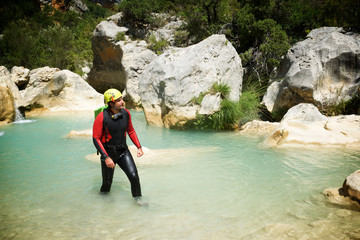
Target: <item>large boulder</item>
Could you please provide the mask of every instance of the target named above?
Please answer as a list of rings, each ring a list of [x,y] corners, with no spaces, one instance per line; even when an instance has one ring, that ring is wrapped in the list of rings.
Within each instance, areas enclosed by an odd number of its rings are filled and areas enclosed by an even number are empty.
[[[15,112],[14,101],[10,91],[8,88],[1,86],[0,87],[0,103],[1,101],[0,110],[0,125],[1,125],[12,122],[15,120]]]
[[[273,83],[268,89],[262,101],[270,112],[281,110],[286,110],[300,103],[312,103],[319,108],[333,106],[335,106],[342,101],[350,100],[360,92],[360,34],[344,33],[341,28],[327,27],[312,30],[305,40],[297,43],[290,49],[281,64]]]
[[[116,40],[117,35],[126,32],[127,28],[123,27],[119,27],[112,17],[107,20],[99,23],[94,31],[92,41],[93,61],[93,65],[87,79],[88,83],[101,94],[110,88],[116,88],[122,91],[125,89],[126,83],[126,72],[122,63],[123,52],[120,45]]]
[[[84,80],[78,75],[67,70],[61,70],[54,68],[45,67],[32,70],[29,75],[30,79],[28,85],[24,90],[20,91],[25,102],[24,106],[29,110],[35,107],[40,107],[48,109],[52,111],[77,111],[92,110],[104,104],[102,95],[98,93]]]
[[[195,119],[197,113],[202,107],[194,103],[193,99],[198,97],[203,93],[207,93],[215,83],[228,84],[231,88],[229,99],[237,102],[241,93],[243,70],[240,59],[236,51],[230,42],[226,39],[224,35],[214,35],[199,43],[185,48],[175,48],[167,51],[151,62],[143,72],[140,78],[140,95],[147,122],[154,125],[170,128],[182,128],[186,123]]]
[[[302,103],[291,108],[285,115],[278,126],[267,140],[268,143],[273,146],[281,146],[298,145],[302,146],[306,145],[311,146],[326,146],[330,147],[335,146],[356,147],[360,146],[360,115],[346,115],[330,117],[323,116],[314,105]]]

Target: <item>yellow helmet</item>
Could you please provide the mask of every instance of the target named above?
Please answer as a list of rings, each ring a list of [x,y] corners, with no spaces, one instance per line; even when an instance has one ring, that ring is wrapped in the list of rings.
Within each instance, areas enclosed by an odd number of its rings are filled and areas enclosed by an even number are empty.
[[[104,96],[104,103],[106,104],[111,101],[113,102],[117,99],[121,97],[122,97],[122,96],[121,92],[116,89],[107,89],[109,90],[105,91]]]

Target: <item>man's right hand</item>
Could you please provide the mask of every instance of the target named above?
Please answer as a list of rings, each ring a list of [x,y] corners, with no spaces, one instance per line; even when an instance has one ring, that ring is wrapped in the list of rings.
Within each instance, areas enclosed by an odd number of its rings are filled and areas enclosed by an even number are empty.
[[[113,161],[110,157],[108,157],[105,159],[105,163],[108,168],[110,168],[114,169],[115,167],[115,165]]]

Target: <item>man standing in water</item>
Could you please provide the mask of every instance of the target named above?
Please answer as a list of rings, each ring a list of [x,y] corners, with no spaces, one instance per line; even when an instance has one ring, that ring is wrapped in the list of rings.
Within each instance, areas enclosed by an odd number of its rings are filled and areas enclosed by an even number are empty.
[[[144,204],[141,200],[141,191],[140,182],[137,169],[131,154],[126,143],[126,131],[134,144],[137,148],[137,157],[141,157],[143,153],[141,146],[136,133],[132,125],[130,112],[124,108],[124,102],[122,98],[122,94],[116,89],[108,89],[104,94],[104,102],[109,106],[97,115],[93,125],[93,142],[99,153],[101,154],[102,184],[100,192],[105,193],[110,191],[112,183],[115,166],[117,163],[127,176],[130,182],[132,195],[138,204]]]

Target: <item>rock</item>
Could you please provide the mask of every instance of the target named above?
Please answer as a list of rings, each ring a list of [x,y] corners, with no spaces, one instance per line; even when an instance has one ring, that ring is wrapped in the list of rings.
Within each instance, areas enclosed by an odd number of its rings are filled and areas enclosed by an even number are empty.
[[[345,196],[347,196],[356,201],[360,204],[360,170],[358,170],[348,176],[345,180],[342,188]]]
[[[7,81],[8,82],[10,77],[10,73],[6,67],[4,66],[0,66],[0,86],[3,87],[8,87],[7,85]]]
[[[1,101],[0,110],[0,125],[6,124],[14,121],[15,119],[15,111],[14,102],[13,98],[9,89],[2,86],[0,86],[0,103]]]
[[[30,80],[27,88],[21,91],[23,97],[28,108],[32,108],[34,106],[40,106],[51,111],[80,111],[93,110],[103,105],[103,96],[95,91],[93,88],[78,75],[67,70],[60,70],[56,68],[43,67],[45,68],[35,69],[30,72]]]
[[[238,132],[239,134],[244,135],[269,135],[269,137],[273,131],[281,124],[277,122],[260,121],[258,120],[253,120],[253,121],[245,123],[245,124],[241,126]]]
[[[183,128],[186,123],[195,119],[197,111],[200,111],[200,106],[193,103],[192,100],[201,94],[206,92],[216,83],[228,84],[231,88],[229,99],[237,102],[241,93],[243,70],[240,58],[231,44],[223,35],[214,35],[197,44],[184,48],[175,48],[167,51],[151,62],[141,75],[140,80],[140,92],[141,100],[144,110],[146,119],[149,124],[171,128]]]
[[[139,93],[139,80],[140,76],[144,70],[157,56],[156,54],[147,48],[147,43],[144,41],[132,41],[126,40],[119,42],[124,54],[123,56],[122,63],[127,74],[126,85],[126,90],[124,96],[127,106],[133,108],[139,106],[141,102],[141,99]]]
[[[85,137],[88,138],[92,136],[92,129],[88,129],[84,130],[78,130],[80,131],[74,130],[70,131],[66,136],[66,138],[81,138]]]
[[[184,21],[172,16],[170,16],[166,14],[158,14],[156,13],[152,16],[156,19],[161,19],[167,23],[163,26],[155,30],[151,30],[149,31],[149,35],[151,35],[155,37],[157,41],[164,40],[165,40],[170,44],[168,45],[174,46],[175,44],[175,34],[177,30],[178,29],[186,23]]]
[[[37,103],[38,98],[39,98],[44,95],[45,95],[44,98],[47,98],[48,94],[44,94],[43,90],[46,86],[51,80],[54,74],[58,71],[60,71],[60,69],[56,68],[44,67],[42,68],[34,69],[30,71],[29,78],[29,82],[26,89],[20,91],[21,95],[24,100],[24,106],[28,106]]]
[[[201,155],[206,152],[217,150],[216,148],[211,148],[207,147],[203,148],[199,147],[199,148],[190,148],[185,149],[181,148],[177,149],[150,149],[143,146],[142,147],[144,154],[142,157],[137,157],[137,148],[133,145],[129,145],[129,149],[133,157],[136,164],[139,165],[172,165],[184,161],[184,159],[192,159],[192,157],[197,156],[197,154]],[[100,162],[100,155],[93,153],[85,156],[86,159],[93,162]]]
[[[125,33],[128,29],[124,27],[119,27],[115,22],[110,20],[111,21],[103,21],[99,23],[94,31],[93,36],[92,42],[93,60],[93,65],[87,79],[89,84],[100,93],[106,92],[105,91],[110,88],[115,88],[121,91],[125,90],[126,82],[126,72],[122,64],[123,51],[122,50],[120,44],[116,42],[116,37],[118,33]]]
[[[350,206],[359,207],[360,210],[360,204],[357,202],[352,200],[348,197],[344,196],[343,191],[341,188],[328,188],[323,191],[323,193],[326,197],[329,202],[336,205],[343,206]]]
[[[24,105],[24,101],[20,93],[19,89],[15,83],[22,81],[17,79],[18,76],[20,79],[24,79],[26,75],[27,69],[26,69],[22,67],[16,68],[14,67],[15,69],[13,74],[8,71],[6,67],[2,66],[0,68],[0,85],[9,89],[14,100],[14,107],[16,108],[20,107]],[[20,73],[23,72],[24,74]]]
[[[221,98],[220,93],[216,93],[215,95],[208,94],[204,96],[204,97],[201,103],[201,107],[199,111],[199,114],[204,114],[209,115],[219,111],[221,106],[220,107],[221,102]]]
[[[282,119],[279,125],[267,140],[267,143],[273,146],[297,145],[306,146],[304,145],[313,146],[323,146],[332,147],[336,146],[353,147],[353,146],[358,147],[360,144],[360,115],[353,115],[330,117],[326,117],[320,113],[318,109],[314,105],[302,103],[291,108]]]
[[[29,76],[30,70],[21,66],[22,67],[14,66],[11,70],[11,78],[12,80],[20,90],[24,89],[28,83],[29,81]]]
[[[300,103],[311,103],[320,108],[324,107],[335,106],[341,102],[348,100],[360,93],[360,58],[360,35],[356,34],[347,34],[343,33],[341,28],[327,27],[312,30],[308,35],[306,40],[297,43],[290,49],[281,64],[273,83],[268,89],[263,99],[263,103],[270,112],[277,111],[283,109],[288,109]]]
[[[69,9],[76,12],[81,13],[88,11],[89,11],[89,9],[85,3],[81,0],[75,0],[70,2],[70,6]]]

